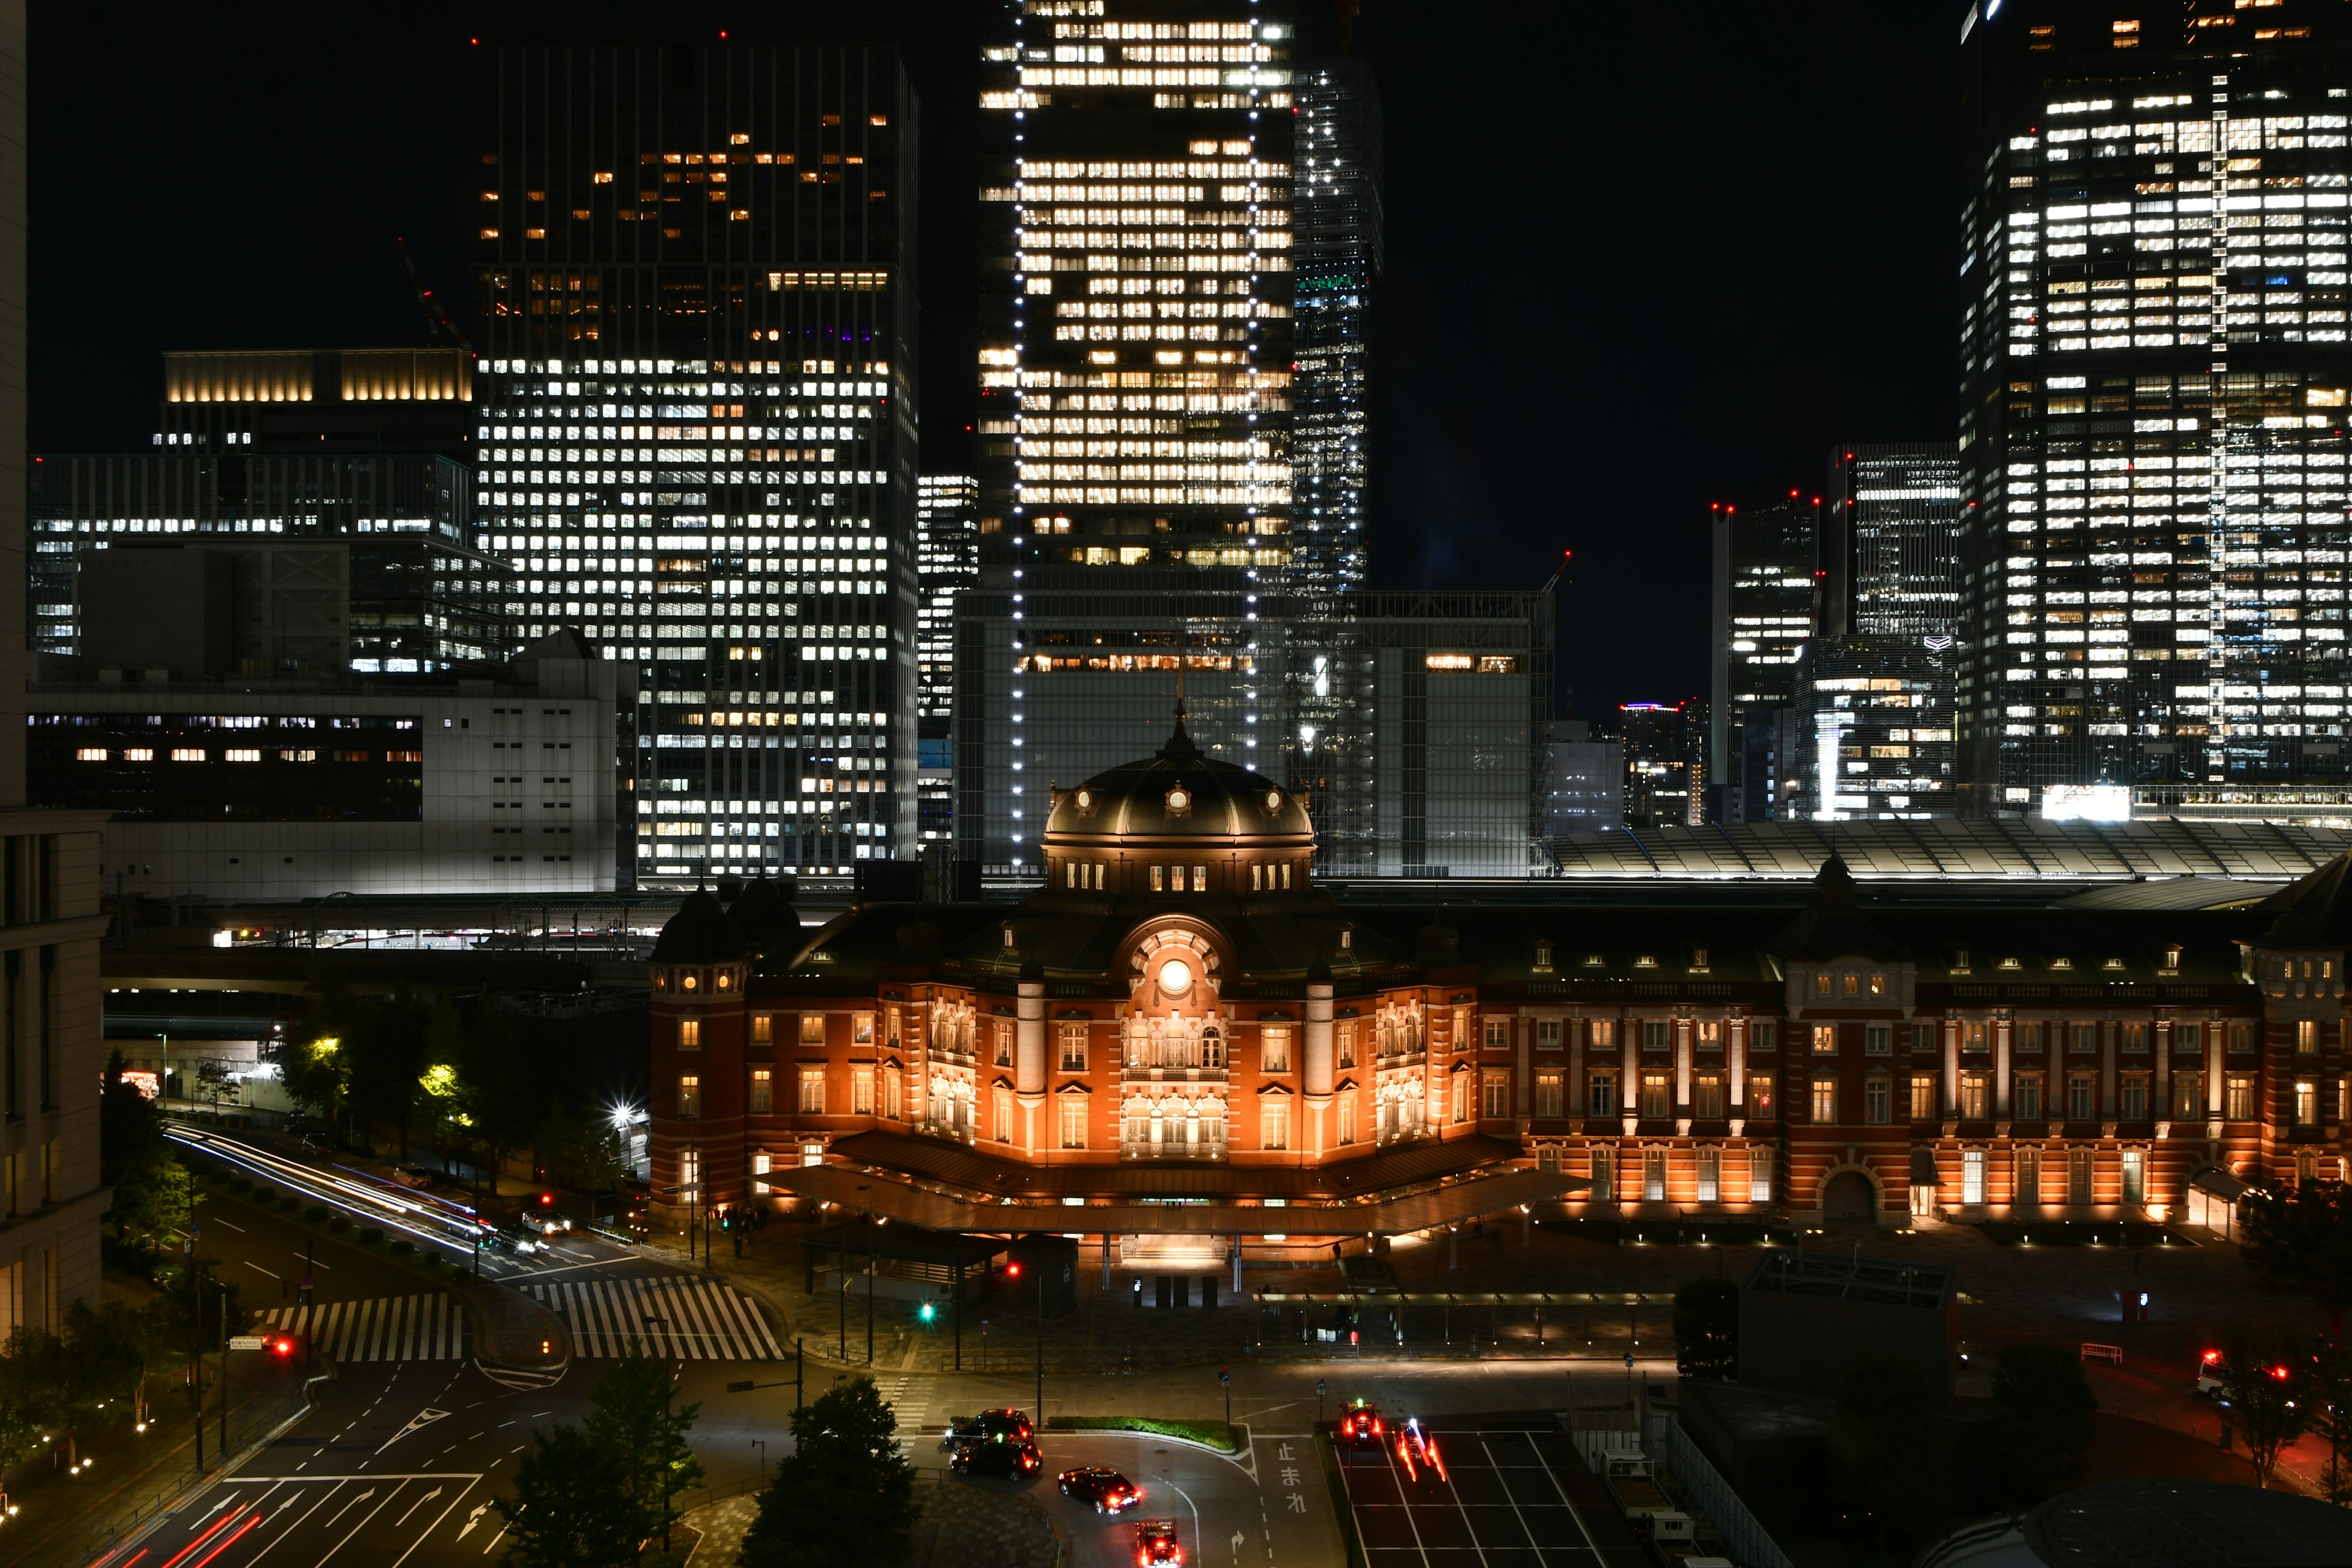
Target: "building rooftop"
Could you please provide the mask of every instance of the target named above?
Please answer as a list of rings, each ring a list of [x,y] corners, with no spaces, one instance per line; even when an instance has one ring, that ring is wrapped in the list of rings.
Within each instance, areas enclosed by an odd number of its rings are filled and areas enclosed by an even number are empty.
[[[1802,1253],[1773,1248],[1761,1258],[1747,1282],[1748,1289],[1781,1294],[1939,1310],[1948,1305],[1955,1272],[1950,1267],[1830,1253]]]
[[[2310,1568],[2322,1564],[2352,1564],[2352,1514],[2312,1498],[2211,1481],[2132,1479],[2092,1484],[2066,1490],[2022,1515],[1988,1521],[1955,1531],[1917,1558],[1920,1568]]]
[[[2127,879],[2145,877],[2300,878],[2352,847],[2352,833],[2302,825],[2158,819],[2104,822],[2011,819],[1927,818],[1883,821],[1795,822],[1613,830],[1547,841],[1563,876],[1581,878],[1811,879],[1834,852],[1858,879]]]

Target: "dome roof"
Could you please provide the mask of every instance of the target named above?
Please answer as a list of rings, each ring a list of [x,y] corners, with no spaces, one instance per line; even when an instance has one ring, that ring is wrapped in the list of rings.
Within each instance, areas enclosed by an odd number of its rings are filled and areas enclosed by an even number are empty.
[[[683,900],[678,910],[662,927],[651,958],[656,963],[693,963],[738,961],[745,956],[748,949],[741,931],[730,919],[716,896],[699,888]]]
[[[1044,832],[1047,843],[1115,836],[1128,840],[1279,838],[1312,841],[1312,827],[1303,798],[1259,773],[1202,753],[1186,732],[1181,706],[1174,732],[1156,755],[1107,770],[1072,789],[1059,791]]]

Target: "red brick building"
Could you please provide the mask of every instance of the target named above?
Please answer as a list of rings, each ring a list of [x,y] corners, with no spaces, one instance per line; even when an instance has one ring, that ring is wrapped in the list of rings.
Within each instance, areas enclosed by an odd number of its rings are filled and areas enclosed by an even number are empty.
[[[2352,939],[2341,859],[2255,905],[2191,910],[1933,903],[1932,884],[1873,905],[1833,857],[1808,889],[1730,890],[1696,904],[1689,889],[1633,885],[1602,894],[1532,885],[1509,907],[1414,907],[1333,899],[1314,884],[1308,803],[1259,774],[1201,754],[1180,725],[1160,753],[1055,794],[1044,841],[1046,884],[1016,904],[861,904],[818,931],[803,931],[776,886],[754,882],[731,906],[698,892],[664,931],[653,958],[652,1147],[656,1188],[734,1205],[774,1196],[763,1176],[801,1164],[847,1162],[964,1194],[1048,1203],[1208,1195],[1228,1202],[1339,1200],[1516,1163],[1577,1180],[1571,1213],[1816,1214],[2188,1217],[2207,1190],[2340,1176],[2346,1082],[2342,971]]]

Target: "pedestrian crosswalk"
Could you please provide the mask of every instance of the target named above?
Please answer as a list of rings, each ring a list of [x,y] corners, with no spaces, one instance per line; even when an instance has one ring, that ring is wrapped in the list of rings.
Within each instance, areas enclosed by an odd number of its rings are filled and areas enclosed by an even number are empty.
[[[461,1361],[467,1354],[469,1337],[464,1315],[449,1295],[438,1294],[274,1308],[260,1314],[267,1328],[309,1334],[318,1351],[339,1362]]]
[[[886,1373],[875,1376],[877,1393],[883,1401],[891,1406],[897,1429],[903,1443],[910,1443],[929,1426],[929,1407],[932,1380],[919,1376]]]
[[[677,1276],[536,1283],[527,1287],[529,1293],[565,1320],[575,1356],[593,1358],[623,1356],[634,1342],[649,1353],[703,1360],[775,1361],[783,1353],[755,1301],[709,1279]]]

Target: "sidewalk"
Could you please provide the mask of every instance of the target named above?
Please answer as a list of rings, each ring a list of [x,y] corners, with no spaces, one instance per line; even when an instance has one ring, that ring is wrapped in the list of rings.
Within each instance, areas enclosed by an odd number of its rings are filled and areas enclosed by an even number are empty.
[[[1234,1361],[1620,1358],[1672,1354],[1672,1294],[1694,1279],[1744,1279],[1766,1255],[1760,1247],[1605,1245],[1538,1228],[1525,1246],[1519,1226],[1507,1224],[1463,1235],[1454,1254],[1443,1241],[1399,1245],[1389,1258],[1400,1289],[1412,1294],[1573,1293],[1638,1294],[1637,1305],[1492,1308],[1481,1303],[1363,1310],[1356,1348],[1302,1339],[1301,1331],[1329,1325],[1332,1307],[1261,1306],[1255,1292],[1331,1293],[1346,1289],[1336,1268],[1244,1270],[1245,1300],[1232,1299],[1230,1268],[1219,1271],[1220,1307],[1137,1308],[1133,1282],[1148,1276],[1116,1268],[1105,1292],[1097,1247],[1080,1253],[1076,1310],[1042,1325],[1043,1359],[1049,1373],[1108,1373]],[[2011,1342],[2120,1343],[2130,1365],[2187,1384],[2200,1352],[2234,1324],[2260,1323],[2295,1334],[2315,1332],[2325,1321],[2308,1301],[2259,1291],[2232,1245],[2153,1248],[1999,1247],[1968,1226],[1932,1225],[1909,1232],[1881,1230],[1809,1238],[1808,1249],[1946,1264],[1955,1269],[1961,1342],[1982,1358]],[[717,1232],[718,1258],[692,1263],[769,1302],[789,1339],[803,1336],[809,1356],[862,1368],[866,1363],[867,1303],[855,1276],[846,1300],[804,1289],[803,1225],[780,1221],[747,1237],[746,1256],[735,1258],[733,1236]],[[873,1311],[874,1366],[908,1373],[953,1370],[959,1363],[951,1312],[920,1323],[910,1302],[877,1296]],[[1002,1289],[964,1311],[961,1366],[966,1372],[1035,1367],[1041,1334],[1034,1311],[1009,1306]],[[682,1235],[660,1234],[644,1246],[644,1255],[688,1268]],[[2149,1321],[2121,1323],[2121,1295],[2150,1294]]]
[[[102,1552],[113,1536],[128,1533],[196,1482],[194,1418],[187,1391],[176,1373],[152,1381],[150,1395],[155,1420],[144,1435],[135,1433],[126,1419],[83,1441],[80,1452],[96,1461],[81,1479],[53,1469],[46,1450],[2,1477],[11,1501],[23,1510],[5,1529],[5,1560],[15,1568],[72,1568]],[[232,1456],[302,1408],[303,1368],[273,1368],[266,1352],[232,1352],[230,1449]],[[207,1476],[220,1468],[218,1403],[207,1401],[203,1442]]]

